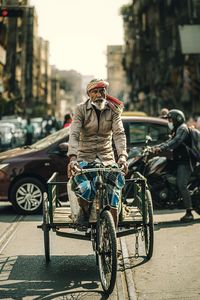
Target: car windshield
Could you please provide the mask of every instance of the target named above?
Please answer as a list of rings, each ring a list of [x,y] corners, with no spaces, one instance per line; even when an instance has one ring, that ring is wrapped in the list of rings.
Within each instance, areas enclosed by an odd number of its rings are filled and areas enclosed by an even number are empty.
[[[44,148],[52,145],[53,144],[54,144],[60,140],[61,140],[65,138],[67,143],[69,133],[69,129],[68,128],[64,128],[52,134],[51,134],[44,138],[31,145],[30,148],[38,149],[39,148]]]
[[[130,123],[129,126],[129,134],[128,132],[129,137],[129,141],[131,146],[135,146],[137,144],[144,144],[146,139],[146,136],[149,135],[151,136],[152,140],[151,144],[155,144],[162,142],[168,138],[168,127],[163,125],[158,124],[144,123],[145,124],[137,123]]]

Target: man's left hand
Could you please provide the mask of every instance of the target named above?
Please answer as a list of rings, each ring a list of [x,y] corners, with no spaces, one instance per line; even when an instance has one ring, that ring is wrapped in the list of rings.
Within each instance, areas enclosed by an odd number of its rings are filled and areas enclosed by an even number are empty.
[[[119,167],[123,167],[123,171],[125,172],[126,175],[128,172],[128,166],[126,157],[123,155],[121,155],[118,160],[117,162],[119,166]]]
[[[161,149],[159,146],[154,146],[156,147],[152,147],[152,152],[155,154],[157,154],[163,151]]]

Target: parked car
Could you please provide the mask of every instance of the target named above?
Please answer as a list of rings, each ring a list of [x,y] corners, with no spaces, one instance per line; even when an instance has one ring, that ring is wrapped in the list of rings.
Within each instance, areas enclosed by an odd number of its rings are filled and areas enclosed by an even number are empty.
[[[0,200],[7,200],[11,201],[16,211],[21,214],[30,214],[37,213],[40,211],[42,204],[42,197],[47,188],[46,182],[54,172],[59,172],[59,181],[67,181],[67,177],[66,173],[68,161],[67,152],[68,146],[69,130],[68,128],[64,128],[40,140],[31,146],[14,149],[0,153]],[[168,130],[167,121],[162,119],[146,117],[122,117],[127,138],[128,151],[133,147],[143,145],[145,140],[146,135],[151,135],[153,144],[161,142],[167,138]],[[64,185],[60,191],[60,200],[62,201],[67,200],[67,194],[66,185]]]
[[[14,119],[4,119],[0,121],[0,124],[9,124],[7,123],[14,125],[15,127],[14,131],[14,135],[16,140],[16,145],[15,145],[16,147],[24,145],[25,141],[25,135],[23,122],[22,120]]]
[[[151,136],[151,140],[148,146],[152,146],[160,143],[168,139],[169,135],[168,122],[167,120],[155,117],[139,116],[122,116],[122,118],[126,135],[127,139],[127,144],[128,152],[134,147],[140,147],[144,146],[146,140],[146,136]]]
[[[16,128],[14,124],[8,123],[1,123],[0,121],[0,151],[3,151],[8,149],[13,148],[17,146],[16,133]]]

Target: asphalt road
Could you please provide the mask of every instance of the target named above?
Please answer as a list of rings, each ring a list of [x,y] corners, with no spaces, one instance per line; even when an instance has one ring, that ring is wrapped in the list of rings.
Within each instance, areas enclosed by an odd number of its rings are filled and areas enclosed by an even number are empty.
[[[87,241],[69,239],[57,236],[51,231],[51,263],[47,267],[44,260],[43,237],[43,231],[37,228],[42,219],[42,215],[20,217],[16,216],[11,206],[0,204],[0,299],[92,299],[107,299],[102,291],[91,243]],[[200,300],[200,240],[199,236],[200,228],[200,217],[195,214],[195,221],[189,224],[181,224],[178,219],[183,215],[183,211],[174,210],[155,212],[155,238],[154,253],[152,259],[148,262],[143,259],[143,246],[139,245],[139,258],[135,259],[135,234],[122,239],[121,243],[127,243],[127,252],[124,266],[120,257],[119,261],[119,269],[116,288],[109,299],[157,300],[173,299]],[[7,242],[1,240],[5,233],[9,231],[9,238]],[[132,293],[128,296],[125,285],[129,283]]]
[[[0,232],[1,236],[0,241],[0,299],[82,299],[108,299],[103,293],[99,278],[96,262],[91,242],[60,237],[56,236],[54,232],[50,231],[51,247],[51,263],[47,266],[45,262],[43,242],[43,231],[36,227],[42,223],[42,215],[17,217],[9,204],[4,205],[0,204]],[[126,300],[125,281],[123,274],[119,269],[116,287],[109,299],[114,300],[119,299]],[[1,238],[5,236],[5,232],[9,232],[5,240]],[[123,298],[119,297],[121,294]]]
[[[152,258],[149,262],[145,262],[142,258],[135,259],[134,256],[135,252],[133,240],[129,237],[126,239],[128,246],[130,262],[129,266],[131,270],[135,285],[136,294],[138,300],[165,300],[169,299],[192,300],[200,300],[200,216],[195,213],[195,221],[191,223],[183,224],[179,222],[180,217],[184,214],[184,210],[166,210],[154,212],[154,219],[157,224],[155,227],[155,234],[154,253]]]

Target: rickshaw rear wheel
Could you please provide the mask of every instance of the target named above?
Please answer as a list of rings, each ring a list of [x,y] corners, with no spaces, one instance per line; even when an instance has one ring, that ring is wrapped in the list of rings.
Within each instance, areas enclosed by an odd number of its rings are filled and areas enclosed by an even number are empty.
[[[98,238],[97,239],[98,259],[99,273],[101,282],[103,289],[106,294],[111,294],[115,286],[117,271],[117,244],[115,227],[113,218],[109,210],[105,210],[101,215],[97,227],[97,234]]]
[[[143,226],[144,238],[145,245],[146,259],[148,260],[152,257],[153,253],[154,241],[154,231],[153,214],[153,210],[152,199],[150,191],[147,189],[146,188],[145,201],[145,210],[146,214],[144,219],[145,219]]]
[[[44,193],[43,196],[43,227],[44,243],[45,257],[46,263],[49,263],[50,261],[50,239],[49,235],[50,227],[49,221],[48,204],[48,198],[47,193]]]

